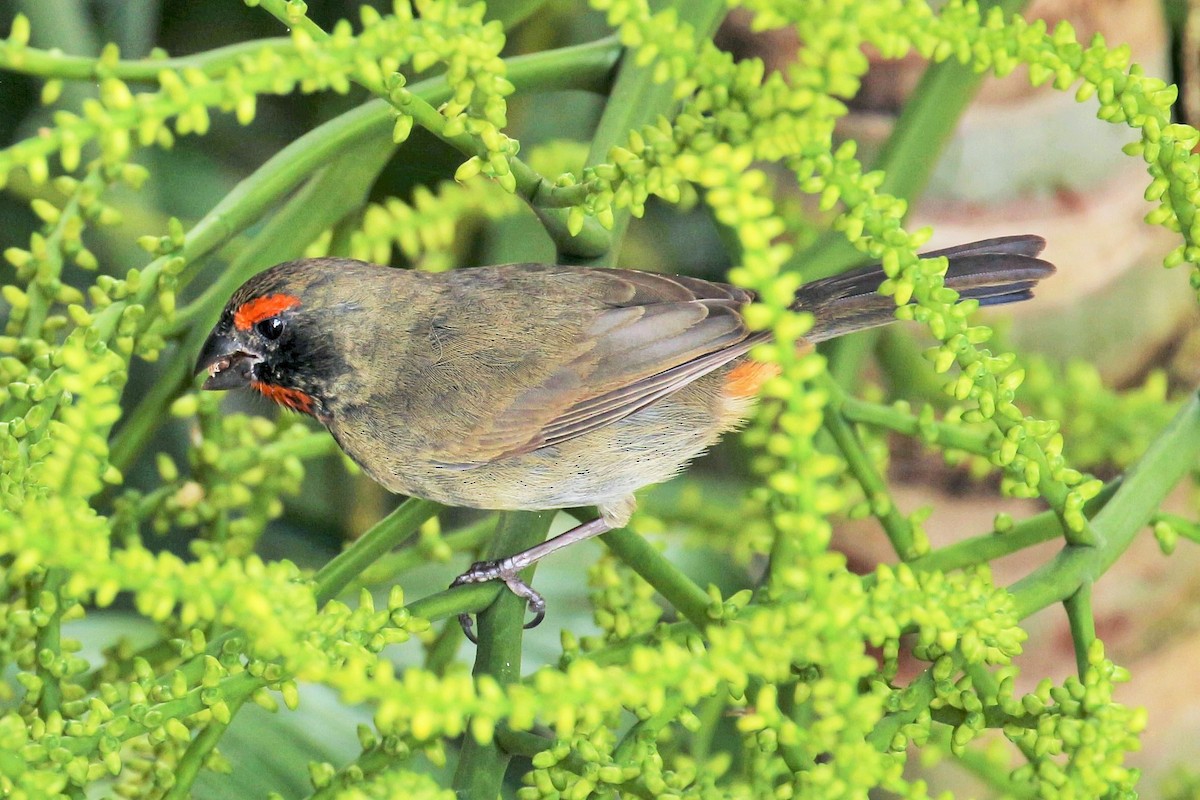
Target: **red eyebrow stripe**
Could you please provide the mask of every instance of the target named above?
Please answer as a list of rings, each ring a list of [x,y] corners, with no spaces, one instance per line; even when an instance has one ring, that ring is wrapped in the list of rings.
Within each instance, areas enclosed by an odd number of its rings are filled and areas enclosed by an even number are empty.
[[[290,294],[276,293],[249,300],[238,308],[234,315],[234,324],[238,330],[247,330],[259,322],[272,317],[287,309],[300,305],[300,299]]]

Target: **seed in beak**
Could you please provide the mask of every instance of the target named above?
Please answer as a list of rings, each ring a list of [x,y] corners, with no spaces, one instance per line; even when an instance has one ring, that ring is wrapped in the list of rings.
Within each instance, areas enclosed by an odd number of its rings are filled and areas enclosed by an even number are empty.
[[[209,365],[208,370],[209,378],[214,377],[219,373],[230,366],[231,360],[229,357],[223,357]]]

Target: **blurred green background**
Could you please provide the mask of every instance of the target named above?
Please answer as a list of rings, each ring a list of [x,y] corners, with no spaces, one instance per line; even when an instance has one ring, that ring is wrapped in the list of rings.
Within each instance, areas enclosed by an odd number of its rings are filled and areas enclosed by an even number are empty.
[[[1055,359],[1091,358],[1112,385],[1136,385],[1151,369],[1165,369],[1177,386],[1195,385],[1195,305],[1182,272],[1169,276],[1156,266],[1166,248],[1160,235],[1140,223],[1140,166],[1120,157],[1109,127],[1077,111],[1068,95],[1066,111],[1036,92],[988,86],[951,144],[911,225],[934,223],[943,243],[1028,230],[1046,235],[1061,272],[1047,305],[1023,310],[1006,335]],[[208,135],[180,137],[172,149],[143,151],[152,178],[140,192],[120,191],[112,199],[125,223],[88,233],[103,270],[117,275],[147,262],[136,237],[164,232],[172,215],[191,225],[263,162],[302,134],[367,99],[357,86],[348,93],[261,98],[254,123],[243,127],[228,114],[214,114]],[[0,30],[7,30],[17,12],[30,17],[34,46],[93,56],[109,41],[119,45],[123,59],[144,57],[161,47],[174,57],[286,33],[274,18],[237,0],[0,0]],[[306,787],[304,763],[312,759],[342,762],[352,755],[353,725],[367,716],[316,691],[307,696],[299,714],[272,717],[250,708],[224,747],[250,795],[295,778],[297,794]],[[310,463],[306,487],[260,544],[261,554],[318,567],[396,504],[398,499],[347,471],[339,457]],[[1179,115],[1186,118],[1197,53],[1189,36],[1187,2],[1035,3],[1031,14],[1064,15],[1113,37],[1139,36],[1140,58],[1185,82]],[[619,256],[623,266],[720,278],[731,264],[721,233],[701,203],[680,209],[652,203],[632,228]],[[603,551],[593,542],[571,557],[548,560],[538,573],[537,586],[552,602],[547,624],[532,632],[525,650],[529,667],[557,658],[559,631],[593,632],[581,567]],[[746,484],[748,455],[733,437],[694,467],[686,478],[650,492],[643,507],[669,520],[682,502],[733,515]],[[508,135],[521,140],[523,156],[541,145],[589,138],[602,109],[602,98],[580,92],[515,97],[510,103]],[[994,486],[977,487],[962,474],[899,455],[894,476],[907,509],[936,500],[940,515],[930,526],[935,539],[979,528],[955,512],[955,497],[968,509],[987,491],[989,512],[994,514]],[[458,266],[553,259],[554,249],[532,214],[526,210],[497,222],[471,221],[461,226],[453,252]],[[860,140],[867,155],[883,141],[923,65],[878,63],[841,134]],[[596,39],[610,32],[601,15],[572,0],[552,0],[510,32],[509,52],[524,53]],[[418,186],[433,187],[451,178],[462,156],[418,129],[372,188],[371,199],[410,198]],[[6,144],[34,135],[50,119],[39,101],[40,81],[3,72],[0,76],[0,136]],[[670,538],[670,556],[703,585],[714,582],[727,593],[750,582],[695,536]],[[40,193],[20,174],[0,196],[0,243],[23,246],[40,224],[27,202]],[[1126,661],[1193,652],[1200,625],[1176,593],[1183,621],[1172,625],[1160,601],[1152,621],[1174,633],[1156,649],[1131,636]],[[719,40],[736,54],[755,55],[782,67],[798,43],[778,36],[750,34],[744,18],[725,25]],[[131,487],[153,487],[156,450],[183,458],[188,430],[169,420],[126,476]],[[920,396],[920,378],[856,360],[839,377]],[[326,30],[341,18],[357,19],[362,4],[388,9],[380,0],[310,0],[307,14]],[[793,211],[791,234],[800,246],[815,240],[820,220],[790,188],[782,185],[779,202]],[[441,589],[465,564],[437,565],[421,570],[405,588],[412,598]],[[112,629],[131,624],[118,608],[90,618],[71,634],[88,641],[109,641]],[[840,544],[864,569],[882,556],[861,526],[844,526]],[[1073,157],[1101,165],[1092,174],[1062,173],[1063,152],[1039,149],[1031,130],[1070,145]],[[133,405],[159,377],[160,365],[135,362],[125,400]],[[236,240],[214,257],[181,300],[198,294],[240,249]],[[883,355],[911,350],[912,331],[890,331],[872,345]],[[277,410],[255,396],[228,397],[226,407],[271,415]],[[96,89],[80,81],[66,85],[63,106],[76,107]],[[1145,594],[1118,597],[1112,615],[1148,602]],[[187,538],[168,534],[156,544],[184,553]],[[1200,734],[1194,720],[1160,741]],[[1168,750],[1155,765],[1166,776],[1179,753]],[[1117,312],[1140,306],[1162,311],[1151,318]],[[460,511],[442,520],[447,529],[476,515]],[[161,360],[195,358],[170,346]],[[1056,634],[1050,622],[1035,623],[1048,638]],[[1150,568],[1135,555],[1130,570]],[[1119,246],[1107,243],[1114,231],[1122,233]],[[1062,674],[1074,664],[1064,650]],[[1131,701],[1153,704],[1149,695]]]

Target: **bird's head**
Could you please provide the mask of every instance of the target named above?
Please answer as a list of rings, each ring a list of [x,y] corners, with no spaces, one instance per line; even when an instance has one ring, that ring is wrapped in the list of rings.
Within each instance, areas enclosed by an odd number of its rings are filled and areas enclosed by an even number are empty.
[[[346,265],[355,270],[369,265],[332,259],[309,259],[279,264],[251,278],[234,293],[200,351],[194,372],[208,372],[202,389],[219,390],[248,387],[279,404],[326,422],[331,418],[330,392],[338,377],[348,370],[333,332],[338,322],[344,328],[358,307],[353,303],[337,296],[336,281],[348,279],[339,268]]]

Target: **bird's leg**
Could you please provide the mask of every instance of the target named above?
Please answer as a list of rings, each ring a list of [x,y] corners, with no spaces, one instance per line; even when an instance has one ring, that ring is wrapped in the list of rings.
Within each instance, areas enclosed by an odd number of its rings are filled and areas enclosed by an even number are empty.
[[[594,537],[616,527],[603,516],[573,528],[540,544],[510,556],[496,560],[476,562],[468,570],[453,581],[451,587],[474,583],[502,580],[511,592],[525,600],[535,617],[525,625],[525,629],[536,627],[544,619],[546,604],[544,598],[518,576],[520,572],[550,554],[570,545]],[[459,614],[459,620],[465,633],[472,642],[476,641],[470,614]]]

